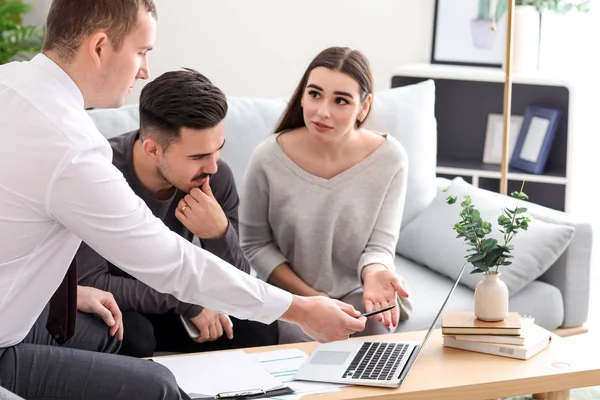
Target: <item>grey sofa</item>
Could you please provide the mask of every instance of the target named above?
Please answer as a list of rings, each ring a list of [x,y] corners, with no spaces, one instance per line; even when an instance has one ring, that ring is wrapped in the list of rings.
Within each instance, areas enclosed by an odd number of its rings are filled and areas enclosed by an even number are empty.
[[[427,209],[441,187],[448,185],[449,181],[435,177],[436,141],[436,124],[434,115],[435,89],[432,80],[415,85],[378,92],[375,96],[374,107],[369,118],[368,127],[393,134],[405,147],[409,156],[409,175],[407,198],[403,221],[403,227]],[[586,322],[588,312],[590,261],[592,233],[590,224],[573,220],[569,215],[557,211],[534,206],[536,212],[567,223],[575,228],[575,233],[567,248],[548,270],[510,298],[510,309],[536,318],[537,324],[552,330],[561,327],[577,327]],[[226,144],[221,156],[231,167],[239,188],[244,176],[244,171],[251,153],[258,143],[270,134],[286,104],[285,99],[273,99],[229,97],[229,110],[225,123]],[[398,273],[404,277],[410,285],[413,310],[411,317],[398,327],[399,331],[419,330],[428,328],[453,282],[450,278],[439,273],[433,269],[397,254],[395,262]],[[129,105],[116,110],[92,110],[88,112],[101,132],[108,138],[138,128],[137,105]],[[474,291],[466,286],[460,284],[447,305],[447,310],[472,310]]]

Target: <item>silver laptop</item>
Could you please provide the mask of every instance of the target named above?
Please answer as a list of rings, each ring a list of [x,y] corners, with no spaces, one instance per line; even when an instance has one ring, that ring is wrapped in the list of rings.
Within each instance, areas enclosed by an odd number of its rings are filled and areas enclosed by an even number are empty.
[[[374,340],[366,338],[358,338],[325,344],[319,344],[295,374],[294,379],[299,380],[387,387],[396,387],[400,386],[429,337],[445,306],[456,287],[466,267],[465,263],[426,334],[421,342],[402,342],[390,340]]]

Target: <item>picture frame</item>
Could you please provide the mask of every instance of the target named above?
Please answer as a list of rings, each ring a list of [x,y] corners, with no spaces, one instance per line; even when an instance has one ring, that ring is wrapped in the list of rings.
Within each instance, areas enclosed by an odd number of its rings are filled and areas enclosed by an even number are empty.
[[[431,64],[441,64],[475,66],[501,68],[506,54],[506,16],[507,2],[500,0],[436,0],[434,18],[434,24],[431,57]]]
[[[545,168],[546,163],[562,114],[559,110],[541,107],[528,106],[525,111],[524,118],[520,133],[511,158],[510,166],[517,169],[535,174],[542,174]]]
[[[488,116],[486,134],[483,157],[483,162],[487,164],[501,164],[502,160],[504,129],[504,116],[501,114],[489,114]],[[508,160],[510,161],[515,148],[524,118],[524,116],[517,115],[513,115],[510,119],[509,152]]]

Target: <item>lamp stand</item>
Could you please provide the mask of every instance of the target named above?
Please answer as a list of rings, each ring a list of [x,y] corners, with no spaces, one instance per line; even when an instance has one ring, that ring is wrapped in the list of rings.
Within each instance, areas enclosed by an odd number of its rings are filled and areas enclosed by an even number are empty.
[[[514,33],[514,28],[513,24],[515,0],[508,0],[506,49],[505,64],[504,106],[503,117],[504,122],[503,129],[503,148],[501,166],[500,193],[506,195],[508,190],[508,177],[509,155],[510,122],[511,116],[512,82],[513,39]]]

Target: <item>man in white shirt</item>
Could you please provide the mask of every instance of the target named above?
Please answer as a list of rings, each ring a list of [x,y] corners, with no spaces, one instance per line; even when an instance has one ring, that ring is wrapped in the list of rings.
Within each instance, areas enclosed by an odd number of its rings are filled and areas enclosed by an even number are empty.
[[[120,107],[137,79],[148,79],[146,56],[153,46],[156,27],[156,11],[152,0],[54,0],[49,13],[43,53],[26,63],[13,63],[0,67],[0,171],[0,376],[0,385],[24,398],[147,399],[177,399],[180,395],[171,373],[152,362],[76,349],[27,343],[23,341],[55,292],[71,306],[76,295],[73,290],[65,292],[61,281],[71,282],[77,267],[72,261],[82,239],[107,260],[158,291],[172,294],[181,301],[201,305],[238,318],[270,323],[278,319],[296,323],[309,335],[320,341],[341,340],[364,328],[365,320],[351,306],[323,297],[297,297],[250,277],[229,264],[171,232],[132,191],[122,175],[111,163],[111,148],[85,112],[88,107]],[[119,313],[95,296],[77,300],[77,310],[95,312],[103,308]],[[61,340],[69,338],[72,318],[68,318],[68,327],[57,325]]]

